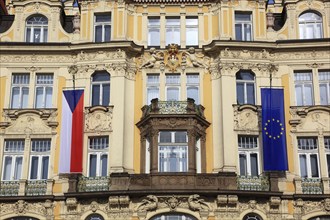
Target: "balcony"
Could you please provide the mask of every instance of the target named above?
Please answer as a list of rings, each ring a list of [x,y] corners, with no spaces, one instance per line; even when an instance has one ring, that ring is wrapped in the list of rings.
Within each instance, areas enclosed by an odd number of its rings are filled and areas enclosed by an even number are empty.
[[[270,185],[269,178],[265,176],[238,176],[237,179],[238,188],[239,190],[256,191],[269,191],[270,187]]]
[[[26,182],[25,194],[28,196],[35,196],[46,195],[47,189],[47,180],[30,180]]]
[[[294,180],[296,192],[296,194],[329,194],[330,192],[330,182],[329,178],[325,177],[321,178],[295,178]]]
[[[17,196],[19,192],[20,185],[19,181],[1,181],[0,184],[0,196]]]
[[[90,177],[80,176],[78,182],[78,191],[81,192],[92,192],[105,191],[109,191],[110,184],[110,180],[109,176]]]
[[[157,98],[152,100],[150,105],[146,105],[142,108],[143,114],[142,118],[143,118],[149,115],[156,114],[168,115],[171,114],[173,115],[178,114],[195,114],[205,119],[204,114],[204,107],[201,105],[197,105],[195,104],[193,99],[188,98],[187,101],[159,101]]]

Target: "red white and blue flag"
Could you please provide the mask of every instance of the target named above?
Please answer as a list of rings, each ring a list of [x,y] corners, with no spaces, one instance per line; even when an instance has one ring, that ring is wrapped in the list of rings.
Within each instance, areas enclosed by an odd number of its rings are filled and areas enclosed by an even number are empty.
[[[83,144],[83,108],[84,90],[78,90],[67,90],[63,91],[62,104],[62,110],[61,133],[60,152],[60,156],[59,173],[82,173]]]

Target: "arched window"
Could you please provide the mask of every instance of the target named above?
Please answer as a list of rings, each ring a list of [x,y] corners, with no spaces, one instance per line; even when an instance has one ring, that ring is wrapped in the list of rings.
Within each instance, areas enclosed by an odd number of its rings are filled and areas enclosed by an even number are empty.
[[[100,72],[95,72],[92,76],[92,83],[91,81],[92,87],[92,97],[91,102],[92,106],[100,105],[104,106],[108,106],[110,102],[110,75],[108,72],[104,71],[98,71]]]
[[[43,42],[47,42],[48,30],[48,20],[46,17],[38,15],[39,16],[33,16],[26,20],[26,42],[39,43]]]
[[[236,85],[237,99],[237,103],[242,105],[243,104],[250,104],[254,105],[255,103],[255,76],[251,71],[247,70],[242,70],[236,73]]]
[[[95,214],[92,214],[85,218],[87,219],[84,220],[104,220],[104,218],[99,214],[93,213]]]
[[[329,220],[330,219],[330,215],[324,215],[326,216],[320,216],[311,218],[308,220]]]
[[[322,38],[323,34],[322,25],[322,17],[319,15],[313,12],[308,12],[301,14],[299,17],[299,27],[300,39],[309,39]]]
[[[157,215],[157,216],[150,219],[151,220],[195,220],[197,219],[189,215],[184,214],[180,214],[176,213],[178,214],[167,214]]]
[[[8,218],[5,220],[39,220],[37,218],[25,216],[20,216],[22,217],[14,217]]]
[[[243,219],[244,220],[263,220],[260,216],[254,213],[250,213],[246,215],[245,215]]]

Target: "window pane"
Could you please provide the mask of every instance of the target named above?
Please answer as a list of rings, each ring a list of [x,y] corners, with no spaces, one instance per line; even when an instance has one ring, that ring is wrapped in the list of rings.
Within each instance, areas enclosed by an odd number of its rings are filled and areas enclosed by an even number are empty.
[[[22,165],[23,157],[16,157],[16,161],[14,173],[14,180],[19,180],[21,177]]]
[[[258,176],[258,155],[256,154],[250,154],[251,168],[251,175],[254,176]]]
[[[47,42],[48,41],[47,36],[48,38],[48,29],[47,28],[43,28],[43,41],[41,42]]]
[[[155,98],[159,98],[159,88],[155,87],[151,87],[147,89],[147,104],[150,104],[151,100]]]
[[[251,29],[251,25],[249,24],[245,24],[244,26],[244,30],[245,34],[244,39],[247,41],[251,41],[252,40],[251,35],[252,37]]]
[[[326,155],[327,159],[327,163],[328,173],[328,177],[330,177],[330,154],[328,154]]]
[[[239,158],[240,170],[240,175],[244,176],[247,175],[247,164],[246,155],[244,154],[239,154]]]
[[[95,21],[98,22],[110,22],[111,21],[111,17],[110,14],[104,14],[102,15],[96,15],[95,17]]]
[[[255,104],[254,91],[254,84],[249,84],[251,83],[247,84],[247,103],[250,104]]]
[[[26,35],[26,42],[30,42],[31,40],[31,28],[27,28]]]
[[[33,35],[33,42],[38,43],[42,41],[40,41],[41,35],[41,29],[39,28],[34,28]]]
[[[42,156],[42,174],[41,179],[48,179],[48,172],[49,162],[49,158],[48,156],[44,156],[43,158]]]
[[[151,46],[159,46],[160,44],[160,32],[159,28],[150,28],[148,34],[148,45]]]
[[[302,89],[302,85],[297,85],[295,86],[296,100],[296,105],[301,106],[303,105],[303,100]]]
[[[307,166],[306,155],[299,155],[300,167],[300,174],[302,178],[306,178],[307,176]]]
[[[107,162],[108,156],[105,154],[101,156],[101,176],[107,176]]]
[[[104,40],[105,42],[109,42],[111,37],[111,26],[109,25],[105,25],[105,39]]]
[[[37,179],[38,175],[38,164],[39,158],[34,156],[31,159],[31,168],[30,175],[30,179]]]
[[[237,83],[236,88],[237,92],[236,90],[237,96],[237,103],[240,104],[244,104],[244,84],[242,83]]]
[[[187,98],[191,98],[194,99],[196,104],[199,104],[199,91],[198,87],[188,87],[187,90]]]
[[[23,87],[22,90],[22,94],[23,92],[22,97],[22,105],[21,107],[23,108],[27,108],[28,104],[28,102],[29,88],[27,87]]]
[[[160,131],[160,143],[169,143],[173,142],[171,140],[171,132],[166,132],[162,131],[161,133]]]
[[[321,105],[327,105],[329,102],[328,91],[327,84],[320,84],[320,99]]]
[[[89,166],[89,175],[90,177],[94,177],[96,176],[97,160],[97,155],[92,155],[91,153],[90,157]]]
[[[93,74],[92,78],[92,82],[99,82],[106,81],[110,81],[110,74],[109,74],[106,72],[95,72],[97,73]]]
[[[310,154],[311,169],[311,173],[312,177],[319,177],[318,166],[318,162],[317,155],[315,154],[311,155]]]
[[[187,133],[185,132],[175,132],[175,143],[186,143],[187,141]]]
[[[103,84],[103,89],[102,104],[104,106],[108,106],[110,102],[110,84]]]
[[[4,165],[3,180],[11,180],[11,173],[12,161],[12,157],[5,157]]]
[[[167,88],[167,101],[178,101],[179,99],[179,88],[177,88],[169,87],[171,88]]]
[[[36,108],[42,108],[43,106],[43,87],[37,87],[36,90]]]
[[[20,88],[16,87],[13,87],[12,90],[12,102],[11,107],[13,108],[17,108],[21,107],[19,105],[20,97],[19,99],[20,95]]]
[[[102,25],[98,25],[100,26],[95,26],[95,42],[102,42]]]
[[[46,97],[45,104],[45,108],[51,108],[52,106],[52,94],[53,90],[52,87],[46,87]]]
[[[240,24],[235,24],[235,39],[238,40],[243,40],[242,35],[242,25]]]
[[[99,105],[100,103],[100,85],[92,85],[92,103],[93,107],[95,105]]]
[[[305,101],[305,105],[313,105],[312,90],[312,85],[308,84],[310,85],[306,85],[305,83],[304,89]]]
[[[186,28],[186,45],[198,45],[198,28]]]

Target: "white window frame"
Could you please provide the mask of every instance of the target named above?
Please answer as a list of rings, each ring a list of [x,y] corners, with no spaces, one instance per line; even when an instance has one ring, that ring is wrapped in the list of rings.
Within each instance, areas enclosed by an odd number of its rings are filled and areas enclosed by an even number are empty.
[[[181,99],[181,83],[182,77],[181,79],[182,74],[165,74],[165,97],[166,101],[180,101]],[[170,88],[178,89],[178,100],[168,100],[168,89],[172,89]],[[168,83],[167,80],[167,76],[179,76],[179,80],[178,83]]]
[[[101,42],[110,42],[111,40],[112,24],[111,26],[112,20],[111,12],[107,12],[107,13],[94,14],[94,42],[100,43]],[[100,26],[102,27],[102,40],[100,41],[96,41],[96,27],[97,27]],[[103,16],[105,15],[109,15],[110,19],[110,21],[96,22],[97,15],[98,16]],[[106,31],[105,26],[108,26],[106,25],[110,26],[109,40],[107,40],[105,39]]]
[[[299,105],[298,104],[296,88],[299,86],[303,87],[302,88],[303,101],[302,106],[305,106],[314,105],[315,101],[314,96],[313,77],[313,74],[311,70],[306,71],[305,70],[301,71],[295,71],[294,73],[294,77],[295,95],[295,99],[296,105],[301,106]],[[306,93],[305,88],[306,86],[310,86],[311,90],[311,104],[308,104],[306,98]],[[297,75],[302,74],[307,74],[307,73],[309,74],[311,79],[309,80],[297,80]]]
[[[200,78],[198,73],[187,73],[186,76],[186,92],[187,98],[191,98],[193,97],[188,97],[188,89],[191,88],[197,88],[198,92],[198,96],[196,101],[195,99],[195,104],[199,104],[200,102]],[[189,82],[189,76],[198,76],[198,82]]]
[[[49,177],[50,163],[51,143],[51,139],[32,139],[31,142],[30,162],[29,167],[29,177],[28,175],[29,180],[44,180],[44,178],[42,178],[43,164],[43,158],[48,158],[47,177],[46,179],[50,178]],[[33,147],[32,146],[34,141],[45,141],[49,142],[49,150],[45,149],[45,148],[41,151],[33,151]],[[32,167],[32,158],[34,157],[38,158],[37,173],[37,178],[32,179],[31,177]]]
[[[152,97],[149,101],[149,90],[152,89],[158,89],[158,96],[153,98],[158,98],[159,100],[160,96],[160,75],[158,74],[147,74],[146,77],[146,83],[147,81],[146,90],[146,104],[149,105],[151,101],[153,99]],[[158,81],[156,82],[151,82],[149,81],[149,77],[158,77]]]
[[[186,46],[198,46],[199,42],[199,37],[198,39],[199,31],[199,26],[198,17],[186,17]],[[193,30],[197,33],[197,39],[195,39],[196,43],[190,44],[188,44],[188,37],[190,36],[188,30],[188,29]],[[197,24],[188,24],[187,21],[189,20],[196,20],[197,22]]]
[[[148,39],[147,45],[150,46],[160,46],[161,30],[161,24],[160,17],[148,17],[148,37],[147,41]],[[151,44],[151,38],[153,38],[152,34],[150,34],[154,32],[149,31],[153,29],[156,30],[157,29],[159,33],[159,35],[158,44]],[[150,24],[149,20],[158,20],[159,24],[159,25]]]
[[[161,131],[159,132],[158,141],[158,172],[188,172],[189,167],[189,152],[188,141],[188,137],[187,132],[186,134],[186,142],[180,143],[175,142],[175,133],[178,132],[185,132],[187,131]],[[164,153],[168,153],[167,151],[163,152],[159,149],[162,147],[174,147],[172,148],[179,147],[185,147],[186,149],[186,151],[184,151],[180,152],[180,156],[184,155],[185,153],[186,157],[186,170],[184,170],[184,168],[181,163],[178,171],[168,171],[168,166],[164,165],[164,170],[161,170],[161,160],[160,162],[161,154]],[[160,142],[160,138],[161,132],[169,132],[171,135],[171,142]],[[185,157],[181,157],[179,158],[183,158]]]
[[[252,16],[252,12],[249,12],[235,11],[234,15],[235,17],[235,22],[234,26],[235,34],[235,39],[241,41],[253,41],[253,25]],[[243,14],[251,16],[249,20],[237,20],[236,18],[236,14]],[[237,39],[236,32],[236,25],[240,25],[240,26],[242,33],[242,39]],[[245,25],[250,25],[251,29],[250,39],[245,39],[246,31]]]
[[[319,87],[320,93],[320,104],[323,105],[330,105],[330,70],[319,70],[318,73]],[[321,85],[325,85],[326,89],[326,94],[322,94],[321,91]],[[322,100],[322,95],[325,96],[326,101],[323,103],[321,102]],[[324,79],[321,79],[321,74],[324,74]]]
[[[330,136],[325,136],[324,139],[325,155],[326,159],[325,157],[326,160],[327,168],[328,177],[330,178]],[[329,156],[329,160],[328,162],[328,158]]]
[[[47,42],[48,34],[48,21],[47,17],[40,15],[35,15],[33,16],[28,18],[25,23],[26,25],[26,36],[25,40],[26,42],[35,43],[40,43]],[[35,42],[34,33],[34,32],[36,28],[40,28],[40,42]],[[41,21],[41,23],[40,24],[40,19],[46,19],[47,24],[45,21]],[[30,29],[30,36],[27,35]],[[39,22],[35,20],[39,18]],[[31,24],[28,24],[28,22],[31,22]],[[28,36],[30,39],[28,42]],[[34,19],[34,21],[31,20]]]
[[[240,155],[244,155],[246,159],[246,175],[243,175],[245,176],[252,176],[251,165],[252,167],[251,160],[251,156],[252,154],[256,154],[257,156],[257,176],[259,176],[262,172],[260,162],[260,153],[259,140],[258,136],[252,135],[238,135],[238,152],[239,156],[238,160],[239,166],[238,164],[239,170],[239,174],[243,176],[241,173],[240,171],[241,169],[240,159]],[[244,139],[242,138],[251,140],[249,139],[254,139],[252,143],[247,143],[247,140],[244,142],[246,143],[241,145],[251,145],[254,147],[240,147],[240,140],[242,140]],[[253,145],[254,142],[257,145]]]
[[[24,153],[25,143],[24,139],[6,139],[4,140],[3,157],[3,163],[2,161],[3,167],[2,165],[1,180],[4,181],[15,181],[19,180],[22,176],[24,160]],[[13,158],[12,159],[10,171],[10,178],[5,180],[4,178],[5,170],[5,162],[7,157]],[[11,150],[7,150],[6,152],[7,147],[6,147],[9,143],[10,141],[12,144],[16,141],[18,141],[22,143],[21,146],[21,148],[16,148]],[[16,180],[15,176],[17,160],[17,158],[22,158],[22,162],[21,167],[22,165],[19,176]]]
[[[309,11],[304,13],[303,13],[299,16],[298,20],[299,24],[299,35],[300,39],[313,39],[322,38],[323,36],[323,25],[322,16],[317,13],[316,13]],[[312,27],[312,32],[313,36],[311,37],[307,37],[307,32],[308,32],[307,28],[310,27]],[[308,20],[301,20],[301,17],[306,15],[310,15],[310,19]],[[321,32],[317,33],[318,27],[317,29],[318,24],[320,27],[320,31]],[[311,18],[316,15],[319,19],[317,19]],[[319,33],[319,37],[317,36]]]
[[[181,43],[181,21],[180,17],[172,16],[174,17],[166,17],[165,30],[165,38],[166,46],[170,44],[176,44],[180,45]],[[168,29],[171,34],[172,32],[172,36],[175,33],[179,33],[179,39],[168,39],[168,37],[166,37],[167,33]],[[170,20],[178,20],[178,24],[168,24],[169,19]],[[180,31],[175,31],[177,29]]]
[[[36,75],[35,95],[35,108],[51,108],[52,106],[53,88],[53,78],[54,78],[53,74],[43,73],[39,73],[37,74]],[[42,102],[40,107],[36,106],[38,105],[37,98],[37,92],[38,88],[42,88]],[[47,96],[46,91],[47,89],[51,89],[51,96],[50,98],[51,100],[47,102]],[[45,77],[49,76],[48,77],[48,79],[44,80],[43,79],[43,83],[38,83],[38,78],[42,76]],[[47,105],[47,103],[50,103],[50,105]]]
[[[102,160],[101,160],[103,155],[106,155],[107,157],[106,175],[108,175],[109,169],[108,170],[109,160],[109,152],[108,154],[109,148],[109,137],[107,136],[101,136],[97,137],[89,137],[88,140],[88,145],[87,172],[88,177],[91,177],[91,173],[90,166],[91,160],[90,162],[91,155],[95,155],[96,156],[96,160],[95,177],[102,176]],[[91,139],[97,139],[101,140],[102,139],[107,141],[107,147],[105,147],[101,149],[97,149],[91,148],[91,147],[90,143]]]
[[[97,72],[93,73],[91,77],[91,96],[90,100],[91,106],[96,106],[98,105],[103,106],[103,94],[104,88],[103,90],[104,85],[109,84],[109,102],[106,106],[110,105],[110,101],[111,101],[110,97],[111,93],[111,76],[108,72],[104,71],[105,74],[106,72],[109,76],[109,81],[93,81],[94,74],[95,75],[99,73]],[[97,105],[93,105],[93,96],[94,98],[93,90],[93,86],[95,85],[99,85],[100,87],[100,93],[98,103]],[[102,73],[101,71],[100,73]]]
[[[18,109],[27,108],[28,106],[28,102],[30,90],[29,88],[30,84],[30,74],[28,73],[14,73],[12,74],[11,93],[11,99],[10,97],[11,105],[10,103],[11,108],[20,108]],[[18,106],[13,107],[14,101],[14,96],[13,98],[14,92],[14,88],[19,88],[19,94]],[[28,93],[27,94],[27,98],[26,103],[23,107],[23,89],[27,89]],[[16,77],[20,77],[22,79],[16,78],[20,81],[19,83],[15,83],[15,79]],[[26,82],[21,82],[23,81],[28,81]]]
[[[307,177],[301,177],[303,178],[320,178],[321,173],[320,166],[320,162],[318,148],[319,150],[318,142],[318,138],[316,137],[298,137],[297,140],[298,155],[299,171],[299,175],[301,176],[301,170],[300,157],[301,155],[305,155],[306,157],[306,163],[307,173]],[[300,149],[299,146],[299,139],[311,139],[316,140],[316,144],[315,148],[311,149]],[[310,159],[312,155],[316,155],[317,161],[318,176],[316,177],[312,177],[311,159]]]
[[[250,71],[248,71],[240,70],[236,75],[236,89],[238,86],[238,84],[243,84],[244,88],[244,99],[243,103],[237,103],[241,105],[245,104],[248,104],[255,105],[256,101],[256,77],[254,73]],[[248,92],[247,85],[249,84],[253,85],[254,91],[253,98],[254,96],[254,101],[253,103],[249,103],[248,100]],[[254,79],[252,80],[237,79],[237,74],[241,74],[239,73],[244,72],[248,73],[252,75]],[[238,102],[238,95],[240,94],[236,94],[237,100]],[[236,90],[237,92],[237,89]]]

